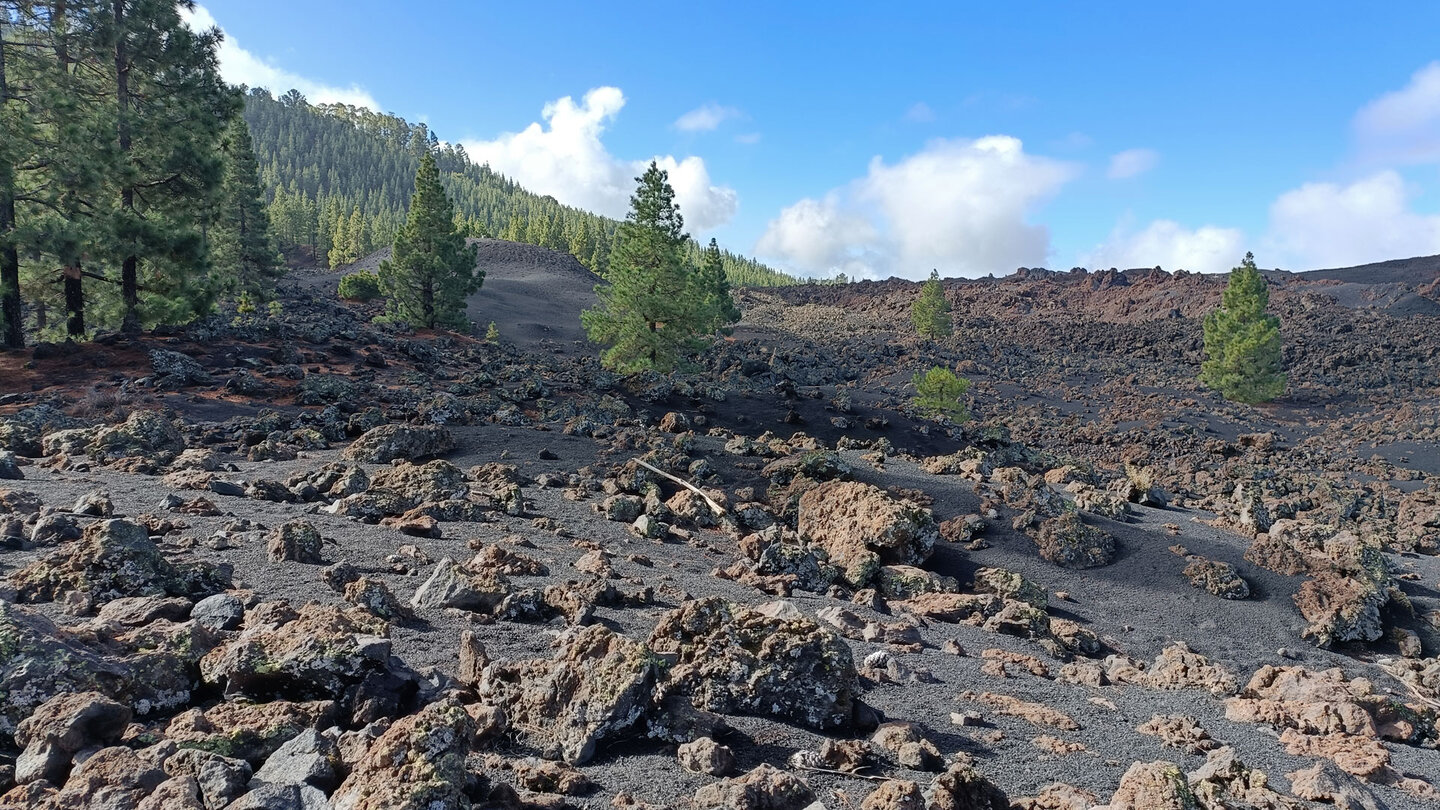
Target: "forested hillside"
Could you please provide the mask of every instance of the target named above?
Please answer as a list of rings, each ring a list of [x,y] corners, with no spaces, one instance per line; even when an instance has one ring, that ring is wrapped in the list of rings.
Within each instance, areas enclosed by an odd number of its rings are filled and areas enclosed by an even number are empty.
[[[470,160],[461,145],[442,144],[424,123],[412,124],[396,116],[341,104],[312,105],[293,90],[277,98],[257,87],[246,95],[245,117],[251,129],[263,183],[271,196],[271,218],[282,249],[307,248],[321,264],[333,267],[351,263],[391,241],[403,219],[420,157],[428,150],[435,150],[443,184],[455,204],[457,221],[470,236],[492,236],[569,252],[593,271],[604,275],[618,221],[557,203],[553,198],[529,193],[507,178]],[[768,286],[794,283],[794,279],[754,261],[725,251],[721,256],[727,276],[735,285]],[[692,240],[686,244],[693,264],[702,261],[700,246]]]

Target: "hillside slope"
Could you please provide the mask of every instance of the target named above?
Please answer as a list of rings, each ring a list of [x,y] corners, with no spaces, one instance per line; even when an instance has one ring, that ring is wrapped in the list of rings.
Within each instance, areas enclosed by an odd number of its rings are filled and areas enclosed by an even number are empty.
[[[528,347],[547,340],[563,343],[586,340],[579,320],[581,311],[593,307],[596,300],[593,288],[603,280],[569,255],[537,246],[495,239],[471,239],[467,242],[478,245],[477,266],[487,273],[482,289],[470,298],[467,308],[468,318],[483,327],[493,321],[504,340]],[[375,270],[392,252],[384,247],[344,271]],[[338,272],[329,279],[329,284],[338,284]]]

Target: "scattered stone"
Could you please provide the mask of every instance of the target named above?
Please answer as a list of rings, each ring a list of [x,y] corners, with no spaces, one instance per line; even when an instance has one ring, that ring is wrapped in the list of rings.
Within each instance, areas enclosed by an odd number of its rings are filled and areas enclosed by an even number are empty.
[[[1078,513],[1067,511],[1056,517],[1043,521],[1036,532],[1035,537],[1041,557],[1064,568],[1081,569],[1107,565],[1114,561],[1116,553],[1116,542],[1113,536],[1101,529],[1087,525],[1081,519]]]

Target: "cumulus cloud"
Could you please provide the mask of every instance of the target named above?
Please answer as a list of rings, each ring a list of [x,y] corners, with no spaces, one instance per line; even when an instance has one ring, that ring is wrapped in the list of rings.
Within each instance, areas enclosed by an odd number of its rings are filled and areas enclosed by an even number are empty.
[[[1007,273],[1019,265],[1044,265],[1049,251],[1048,228],[1028,223],[1027,217],[1077,174],[1072,165],[1024,152],[1022,141],[1008,136],[931,141],[922,151],[889,165],[877,156],[871,161],[865,176],[819,199],[805,199],[785,209],[768,227],[756,246],[756,253],[804,273],[826,275],[838,271],[871,278],[887,275],[924,279],[933,267],[945,275],[981,276],[992,272]]]
[[[1159,158],[1158,152],[1150,149],[1138,148],[1122,151],[1112,156],[1107,171],[1107,177],[1115,180],[1133,178],[1150,170],[1158,164]]]
[[[1363,107],[1356,115],[1353,123],[1358,145],[1363,158],[1373,161],[1399,163],[1426,163],[1440,160],[1440,62],[1432,62],[1412,75],[1409,83],[1401,89],[1385,94]]]
[[[1205,226],[1191,230],[1171,220],[1156,220],[1137,233],[1118,228],[1106,242],[1082,258],[1082,264],[1093,269],[1152,267],[1158,266],[1171,271],[1179,269],[1202,273],[1225,272],[1237,265],[1244,254],[1244,236],[1238,229]]]
[[[685,132],[702,132],[715,130],[726,120],[740,117],[741,113],[738,109],[709,102],[682,115],[674,124],[675,128]]]
[[[468,140],[461,142],[471,158],[511,177],[532,192],[551,195],[563,203],[618,218],[626,215],[635,180],[653,159],[667,173],[688,228],[703,232],[727,222],[738,208],[738,196],[733,189],[713,183],[703,159],[692,156],[679,159],[668,155],[638,160],[623,160],[612,155],[602,141],[603,133],[625,105],[625,97],[618,87],[597,87],[587,92],[578,104],[570,95],[546,104],[541,112],[544,123],[534,122],[520,132],[506,133],[488,141]]]
[[[1411,209],[1412,195],[1399,173],[1386,169],[1344,186],[1333,183],[1310,183],[1281,195],[1271,206],[1269,230],[1264,249],[1280,266],[1297,269],[1348,266],[1376,261],[1440,253],[1440,215],[1420,214]]]
[[[304,77],[284,69],[244,49],[228,32],[219,46],[217,54],[221,75],[228,83],[267,88],[277,96],[295,88],[313,104],[341,103],[364,107],[380,112],[380,105],[369,92],[356,84],[343,87],[331,85]],[[192,10],[180,9],[182,20],[192,30],[201,31],[220,27],[213,16],[206,8],[197,4]]]

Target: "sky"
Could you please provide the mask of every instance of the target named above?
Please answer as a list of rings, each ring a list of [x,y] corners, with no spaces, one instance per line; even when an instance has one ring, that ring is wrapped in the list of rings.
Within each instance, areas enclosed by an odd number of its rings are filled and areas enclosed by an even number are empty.
[[[1155,267],[1220,273],[1253,251],[1260,266],[1304,271],[1440,252],[1440,3],[1243,2],[1171,3],[594,3],[332,0],[205,0],[191,20],[226,32],[219,59],[226,80],[283,92],[294,86],[315,103],[341,100],[425,122],[445,141],[462,143],[472,158],[564,203],[621,218],[637,176],[652,159],[667,170],[690,233],[802,276],[860,278],[1005,275],[1020,267]]]

